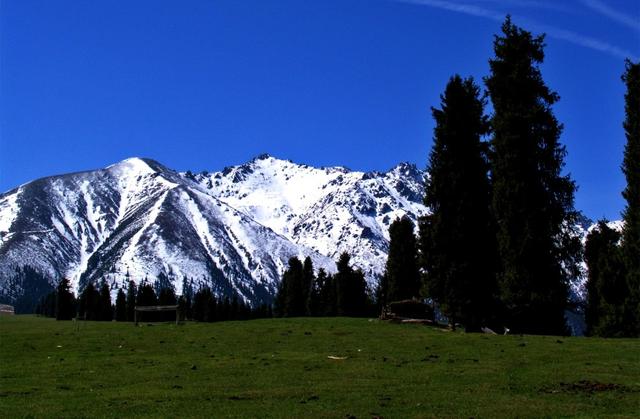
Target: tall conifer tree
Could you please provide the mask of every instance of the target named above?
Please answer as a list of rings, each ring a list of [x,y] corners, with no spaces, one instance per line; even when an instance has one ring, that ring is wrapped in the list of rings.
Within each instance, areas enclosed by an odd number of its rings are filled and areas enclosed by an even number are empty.
[[[68,279],[64,278],[59,281],[56,291],[56,295],[55,314],[56,320],[71,320],[75,314],[75,301],[73,293],[72,293],[70,284]]]
[[[287,270],[284,273],[280,283],[276,297],[276,309],[279,315],[287,317],[304,316],[306,313],[308,289],[310,287],[305,286],[303,263],[296,257],[290,257]]]
[[[79,316],[85,320],[98,320],[100,313],[100,307],[99,303],[100,297],[99,293],[92,282],[89,282],[85,287],[80,295],[79,310]]]
[[[627,284],[630,292],[624,306],[626,320],[629,325],[628,335],[635,336],[640,336],[640,63],[633,63],[627,59],[622,79],[626,86],[625,103],[625,114],[624,127],[626,138],[626,143],[622,168],[627,181],[627,186],[622,195],[627,202],[623,215],[624,223],[622,249],[626,273]]]
[[[126,320],[132,322],[130,321],[134,321],[134,312],[137,298],[137,289],[133,280],[129,280],[127,285],[126,304]],[[127,273],[127,279],[129,276]]]
[[[307,288],[304,282],[304,270],[303,263],[298,258],[294,257],[289,260],[289,268],[284,275],[288,277],[286,281],[287,288],[286,292],[285,307],[286,317],[293,317],[304,316],[306,312],[306,304],[305,291]]]
[[[326,308],[323,301],[322,296],[322,292],[325,285],[327,281],[327,273],[323,268],[319,268],[317,275],[313,279],[309,299],[309,309],[310,315],[314,316],[318,316],[323,315]]]
[[[313,264],[311,258],[307,256],[303,263],[303,269],[302,280],[304,304],[305,315],[311,315],[311,302],[310,300],[315,278]]]
[[[453,325],[457,320],[464,324],[467,330],[478,330],[482,323],[488,322],[494,305],[493,300],[495,288],[495,242],[490,213],[490,185],[488,176],[487,145],[481,138],[488,132],[488,120],[484,113],[484,101],[480,96],[480,89],[471,78],[465,80],[456,74],[449,81],[441,98],[440,109],[431,108],[436,125],[434,131],[434,144],[430,155],[425,199],[425,203],[431,210],[431,214],[424,218],[421,224],[421,241],[423,265],[426,271],[426,287],[430,296],[439,302]]]
[[[122,321],[126,321],[127,314],[126,299],[126,295],[124,291],[120,288],[117,293],[115,307],[115,320],[120,322]]]
[[[502,35],[495,36],[494,45],[495,57],[490,60],[491,75],[485,79],[494,110],[491,122],[493,133],[491,167],[493,186],[493,212],[496,224],[499,259],[498,276],[501,299],[505,306],[505,322],[512,330],[529,333],[562,334],[567,332],[564,314],[568,293],[567,284],[571,276],[577,274],[580,249],[576,232],[571,230],[577,223],[577,214],[573,206],[575,183],[561,172],[564,166],[565,148],[558,141],[563,128],[552,113],[552,105],[558,101],[559,96],[545,85],[539,67],[544,58],[544,36],[536,36],[514,25],[508,16],[502,27]]]
[[[157,296],[152,285],[149,284],[145,279],[139,287],[138,286],[138,291],[136,297],[136,305],[141,306],[157,305]]]
[[[337,290],[335,278],[332,274],[327,274],[322,268],[318,273],[317,281],[320,288],[319,291],[319,300],[320,300],[318,312],[320,316],[335,316],[337,313]]]
[[[609,227],[605,221],[600,221],[597,226],[588,234],[585,249],[585,260],[588,270],[588,276],[586,286],[587,294],[585,312],[586,334],[611,337],[618,336],[624,336],[628,330],[628,325],[624,317],[623,304],[629,293],[625,279],[619,244],[621,234]]]
[[[380,283],[380,289],[378,293],[378,299],[383,299],[379,303],[385,304],[389,302],[415,298],[419,297],[420,287],[420,276],[418,268],[416,236],[414,234],[414,225],[409,217],[405,216],[395,220],[391,225],[389,229],[390,240],[388,257],[383,278]]]
[[[104,279],[101,282],[99,294],[99,320],[106,321],[110,321],[113,319],[113,315],[111,302],[110,287]]]
[[[350,256],[347,252],[343,252],[336,263],[337,273],[332,277],[335,282],[336,296],[336,311],[339,316],[363,316],[366,312],[368,299],[367,298],[366,284],[363,273],[359,270],[354,270],[350,265]]]

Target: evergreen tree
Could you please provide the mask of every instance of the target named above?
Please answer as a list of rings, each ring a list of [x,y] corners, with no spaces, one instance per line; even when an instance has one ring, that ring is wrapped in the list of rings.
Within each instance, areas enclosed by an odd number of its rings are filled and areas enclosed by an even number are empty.
[[[154,291],[158,297],[163,289],[171,289],[175,291],[173,284],[173,281],[171,277],[171,270],[169,275],[167,275],[162,272],[158,275],[156,280],[154,283]]]
[[[98,320],[105,321],[110,321],[113,319],[113,315],[111,302],[111,298],[110,287],[104,279],[101,282],[99,294],[99,315]]]
[[[484,101],[480,96],[480,90],[472,78],[464,79],[457,75],[450,79],[441,98],[441,109],[431,108],[436,125],[434,131],[434,144],[430,155],[425,198],[425,205],[431,209],[431,214],[423,218],[420,226],[422,263],[426,273],[426,289],[430,297],[438,302],[454,327],[457,320],[463,322],[467,331],[476,331],[489,320],[493,303],[495,275],[494,265],[495,257],[494,233],[491,228],[490,201],[490,184],[488,176],[487,145],[481,138],[488,133],[488,121],[484,113]]]
[[[206,299],[205,317],[205,321],[212,322],[219,320],[218,316],[219,310],[218,305],[218,301],[212,291]]]
[[[303,315],[311,315],[310,299],[314,281],[315,279],[313,264],[311,258],[307,256],[303,262],[302,283],[302,288],[303,292],[302,295],[304,306],[304,310]]]
[[[57,293],[55,290],[51,292],[45,297],[45,315],[48,317],[52,317],[52,318],[56,317],[57,307],[56,309],[57,297]]]
[[[209,287],[202,287],[194,294],[193,301],[193,307],[192,312],[194,320],[202,322],[214,322],[218,316],[218,310],[215,296]]]
[[[158,305],[177,305],[177,298],[172,283],[165,283],[165,286],[161,288],[158,293]],[[162,312],[158,314],[158,318],[162,321],[175,321],[175,316],[178,313],[170,312]]]
[[[276,297],[276,303],[277,311],[280,316],[289,317],[303,316],[306,312],[307,301],[305,297],[305,291],[304,268],[302,262],[296,257],[289,258],[288,268],[284,273]]]
[[[115,311],[115,320],[121,322],[127,320],[127,312],[126,295],[124,291],[120,288],[118,291],[116,298]]]
[[[206,305],[206,301],[204,288],[200,288],[194,295],[193,305],[192,312],[193,320],[201,322],[204,321],[205,315]],[[210,294],[210,289],[206,288],[209,292]]]
[[[187,313],[191,310],[187,310],[186,302],[186,298],[182,295],[178,297],[177,303],[179,312],[178,313],[180,322],[181,321],[183,321],[187,319],[192,319],[191,315]]]
[[[318,311],[318,315],[323,316],[337,316],[337,295],[336,282],[334,276],[331,274],[326,274],[325,270],[320,270],[318,274],[319,298],[320,302]]]
[[[575,229],[578,215],[573,206],[575,185],[569,176],[562,175],[566,150],[559,142],[562,127],[554,116],[551,107],[560,98],[544,84],[539,67],[544,58],[544,36],[535,37],[529,32],[515,26],[508,16],[502,27],[503,34],[495,38],[494,45],[495,57],[490,61],[491,75],[485,79],[494,110],[491,120],[493,135],[492,139],[491,170],[493,185],[492,207],[497,231],[497,243],[499,259],[498,272],[500,295],[505,311],[505,322],[513,331],[544,334],[563,334],[567,332],[564,314],[568,296],[567,283],[571,276],[577,275],[580,246]]]
[[[89,282],[85,287],[82,292],[80,296],[79,307],[79,315],[82,319],[87,320],[98,320],[100,315],[100,311],[99,306],[100,296],[93,283]]]
[[[230,314],[231,310],[231,302],[228,296],[225,296],[217,306],[217,319],[220,321],[226,321],[230,320],[231,316]]]
[[[68,279],[64,278],[59,281],[56,291],[56,304],[55,313],[56,320],[71,320],[75,315],[75,301],[74,296],[71,290],[70,284]]]
[[[158,305],[175,305],[177,302],[177,298],[173,287],[166,287],[160,289],[158,296]]]
[[[343,252],[336,263],[337,267],[337,272],[334,276],[336,291],[336,301],[337,315],[342,316],[361,316],[365,315],[367,311],[368,301],[366,289],[366,282],[362,271],[353,269],[350,265],[350,256],[347,252]]]
[[[326,271],[322,268],[320,268],[317,275],[313,279],[309,297],[309,301],[308,305],[309,309],[309,314],[312,316],[319,316],[323,315],[324,303],[322,299],[322,291],[325,284],[327,280],[327,275]]]
[[[306,305],[305,292],[304,269],[303,265],[298,258],[291,258],[289,261],[289,268],[285,275],[290,277],[287,281],[287,288],[285,304],[286,317],[296,317],[303,316],[306,311],[305,307]]]
[[[266,303],[260,303],[256,308],[252,310],[252,318],[257,318],[255,319],[264,318],[268,318],[272,317],[271,308],[271,306]]]
[[[394,301],[397,301],[419,297],[420,287],[420,276],[418,268],[417,251],[416,239],[414,233],[414,225],[410,218],[406,216],[395,220],[391,225],[389,229],[390,238],[389,253],[385,269],[384,278],[380,283],[380,289],[378,298],[383,300],[378,302],[384,304]]]
[[[186,318],[192,318],[192,309],[194,293],[193,285],[193,281],[184,276],[182,286],[182,295],[184,302],[182,303],[183,307],[182,311],[185,315]]]
[[[623,215],[624,226],[623,231],[622,251],[629,293],[624,305],[625,318],[629,325],[628,336],[640,336],[640,183],[640,63],[633,63],[627,59],[625,63],[625,72],[622,79],[626,86],[624,127],[626,139],[626,143],[622,168],[627,182],[627,187],[623,192],[623,196],[627,202]]]
[[[376,287],[375,292],[375,296],[377,308],[380,313],[384,308],[390,301],[387,296],[389,287],[388,282],[388,278],[385,271],[380,278]]]
[[[240,304],[238,300],[238,296],[234,294],[233,299],[232,297],[231,302],[229,320],[239,320]]]
[[[286,270],[283,274],[280,282],[278,286],[274,300],[274,311],[277,316],[282,317],[286,316],[286,306],[287,294],[289,275],[286,274],[288,270]]]
[[[127,285],[126,304],[126,320],[131,322],[134,321],[134,314],[137,297],[137,289],[135,283],[131,280],[129,280]],[[127,276],[128,278],[128,273]]]
[[[628,331],[629,326],[624,317],[623,306],[625,299],[629,293],[624,275],[619,242],[622,235],[609,227],[605,221],[600,221],[597,226],[588,234],[585,249],[585,260],[588,270],[588,277],[586,286],[587,294],[585,312],[586,334],[612,337],[617,336],[624,336]]]
[[[202,322],[204,318],[205,307],[203,303],[202,292],[202,287],[194,295],[192,309],[192,320]]]
[[[137,295],[136,305],[141,306],[150,306],[157,305],[157,297],[155,293],[154,288],[145,280],[140,286],[138,290]]]
[[[37,314],[47,317],[56,317],[56,306],[57,294],[55,290],[54,290],[41,297],[38,304],[37,303],[38,309]]]

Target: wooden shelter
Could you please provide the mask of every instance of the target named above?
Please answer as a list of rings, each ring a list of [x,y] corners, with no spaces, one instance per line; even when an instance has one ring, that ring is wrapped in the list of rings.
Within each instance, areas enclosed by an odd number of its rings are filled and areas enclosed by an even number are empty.
[[[15,310],[14,306],[9,305],[5,304],[0,304],[0,315],[13,315],[15,314]]]
[[[180,313],[181,314],[179,305],[158,305],[154,306],[134,306],[134,322],[137,327],[139,320],[139,313],[144,312],[159,312],[176,311],[176,325],[179,324],[180,318]]]

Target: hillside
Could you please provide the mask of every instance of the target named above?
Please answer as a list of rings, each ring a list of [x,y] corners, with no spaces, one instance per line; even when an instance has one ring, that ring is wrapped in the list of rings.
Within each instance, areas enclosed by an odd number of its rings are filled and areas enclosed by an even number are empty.
[[[0,297],[4,302],[15,303],[31,284],[13,280],[18,268],[27,264],[46,276],[52,284],[62,277],[68,277],[76,290],[89,281],[108,280],[114,292],[130,278],[138,283],[147,278],[152,282],[160,273],[170,278],[180,294],[183,278],[188,277],[197,285],[209,285],[218,294],[237,294],[250,303],[269,302],[289,258],[311,256],[316,268],[334,269],[334,261],[341,251],[350,251],[356,266],[362,269],[373,287],[384,268],[388,244],[387,228],[394,218],[406,214],[415,219],[427,210],[421,204],[423,173],[412,165],[402,164],[385,173],[363,173],[341,168],[314,168],[263,155],[247,163],[210,174],[179,173],[149,159],[131,158],[103,169],[42,178],[21,186],[0,196]]]

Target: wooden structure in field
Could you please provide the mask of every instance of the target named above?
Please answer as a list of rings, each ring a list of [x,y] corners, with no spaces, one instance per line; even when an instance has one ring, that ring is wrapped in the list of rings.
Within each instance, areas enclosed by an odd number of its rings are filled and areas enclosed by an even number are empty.
[[[134,306],[134,323],[137,327],[139,320],[139,313],[146,312],[163,312],[176,311],[176,325],[179,324],[180,318],[180,314],[181,314],[179,305],[160,305],[156,306]]]
[[[434,311],[432,307],[420,301],[411,299],[406,299],[408,300],[394,301],[384,306],[380,318],[382,320],[392,320],[405,321],[409,320],[415,322],[421,321],[427,323],[434,323]]]
[[[15,314],[15,310],[13,306],[5,304],[0,304],[0,315],[13,315]]]

